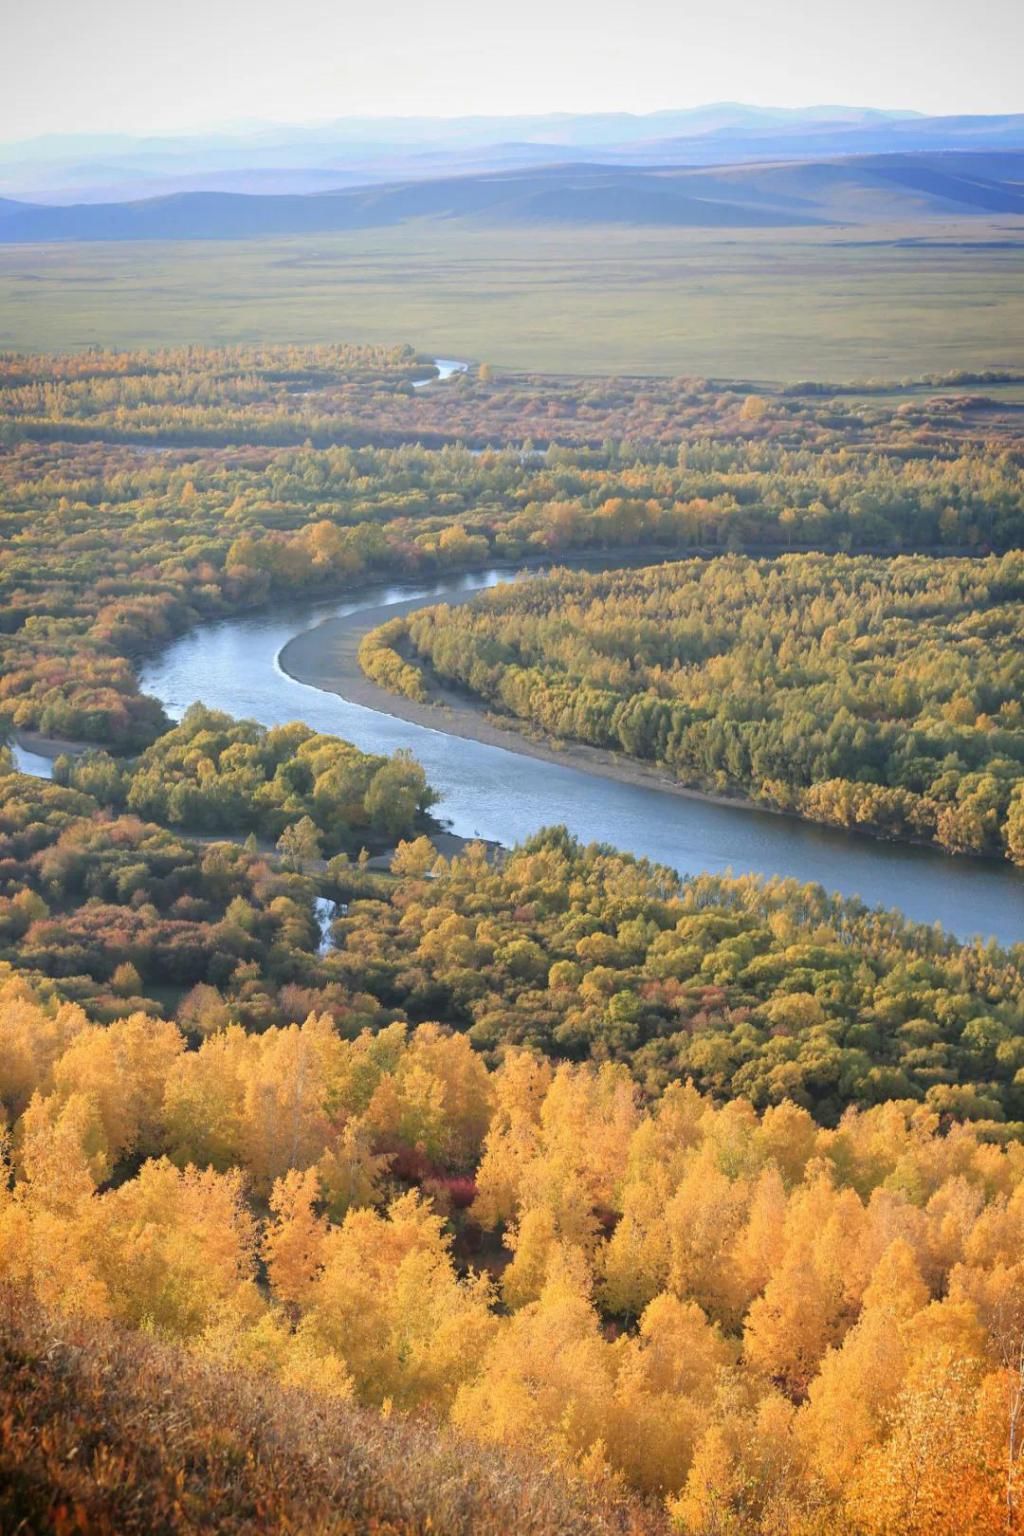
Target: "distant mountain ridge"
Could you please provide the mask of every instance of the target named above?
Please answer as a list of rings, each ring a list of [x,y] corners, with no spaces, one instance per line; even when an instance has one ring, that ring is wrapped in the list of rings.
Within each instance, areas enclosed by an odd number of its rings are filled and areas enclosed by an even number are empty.
[[[64,206],[32,205],[0,198],[0,243],[160,239],[226,239],[344,231],[398,225],[415,219],[458,220],[484,227],[547,225],[619,225],[730,228],[788,227],[974,216],[1024,216],[1024,153],[947,152],[707,167],[618,167],[585,163],[354,187],[300,194],[246,194],[194,191],[135,201]]]
[[[701,166],[928,151],[1024,151],[1024,114],[935,116],[844,106],[820,106],[802,109],[754,107],[740,103],[716,103],[696,108],[637,114],[623,112],[462,118],[350,119],[302,125],[261,124],[215,133],[154,137],[119,135],[49,136],[17,144],[0,145],[0,195],[45,203],[120,202],[180,191],[303,193],[344,186],[384,184],[576,161],[622,166]]]

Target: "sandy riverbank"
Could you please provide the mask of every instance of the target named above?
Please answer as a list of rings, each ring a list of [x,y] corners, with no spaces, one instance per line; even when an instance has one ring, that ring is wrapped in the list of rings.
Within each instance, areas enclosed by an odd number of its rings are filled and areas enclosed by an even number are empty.
[[[637,786],[653,788],[686,798],[764,813],[774,809],[737,796],[720,795],[684,787],[662,771],[620,754],[583,744],[540,741],[498,724],[481,706],[451,691],[440,691],[436,702],[420,703],[386,691],[368,679],[359,666],[357,653],[361,640],[371,630],[390,620],[433,605],[419,596],[406,602],[385,604],[328,620],[289,641],[277,656],[280,669],[296,681],[335,694],[348,701],[439,732]],[[441,599],[450,607],[470,600],[479,593],[473,591]]]
[[[18,745],[26,751],[45,758],[54,759],[62,755],[76,756],[91,751],[103,750],[100,743],[71,740],[48,736],[34,731],[18,729],[14,734],[14,738]]]

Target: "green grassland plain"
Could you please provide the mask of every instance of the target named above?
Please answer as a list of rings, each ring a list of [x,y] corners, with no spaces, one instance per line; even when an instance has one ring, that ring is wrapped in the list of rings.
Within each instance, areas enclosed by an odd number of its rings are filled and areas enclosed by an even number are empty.
[[[717,231],[616,228],[480,230],[435,221],[353,234],[231,241],[0,246],[0,347],[19,351],[264,341],[411,343],[426,353],[486,360],[499,367],[582,374],[704,375],[779,380],[896,378],[955,369],[1024,366],[1024,219],[790,231]]]

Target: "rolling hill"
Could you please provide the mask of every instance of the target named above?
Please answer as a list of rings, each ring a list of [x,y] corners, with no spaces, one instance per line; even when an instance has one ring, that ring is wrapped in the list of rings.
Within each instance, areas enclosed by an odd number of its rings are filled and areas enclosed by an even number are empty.
[[[727,102],[680,110],[444,118],[346,118],[310,124],[250,124],[219,132],[161,136],[69,134],[0,145],[0,195],[46,204],[123,202],[188,191],[294,194],[514,170],[570,162],[622,166],[710,166],[861,155],[947,151],[1024,151],[1024,114],[938,116],[845,106],[778,109]]]
[[[579,226],[620,225],[709,228],[763,228],[870,223],[974,216],[1024,216],[1024,152],[955,152],[945,151],[709,167],[615,167],[585,163],[336,189],[306,194],[253,194],[194,191],[136,201],[48,206],[0,200],[0,243],[45,243],[54,241],[229,239],[392,227],[413,220],[456,220],[483,227],[546,225]]]

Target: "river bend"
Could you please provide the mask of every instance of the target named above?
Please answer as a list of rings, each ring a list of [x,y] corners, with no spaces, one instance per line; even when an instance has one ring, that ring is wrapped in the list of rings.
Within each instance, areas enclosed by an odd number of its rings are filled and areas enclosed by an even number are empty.
[[[177,719],[193,701],[271,725],[299,718],[318,730],[343,736],[367,752],[387,753],[406,747],[418,757],[441,798],[436,814],[450,821],[453,831],[514,845],[543,826],[561,822],[584,841],[599,840],[669,865],[684,874],[711,871],[785,876],[863,899],[867,904],[898,908],[918,922],[937,923],[961,937],[993,937],[1003,944],[1024,942],[1024,880],[1007,864],[949,857],[934,850],[887,843],[758,810],[713,803],[649,785],[623,783],[565,764],[550,762],[404,720],[293,679],[279,665],[278,657],[290,639],[332,619],[379,609],[455,599],[510,577],[507,570],[496,569],[432,582],[388,584],[340,599],[312,599],[201,626],[178,639],[142,668],[141,683]]]

